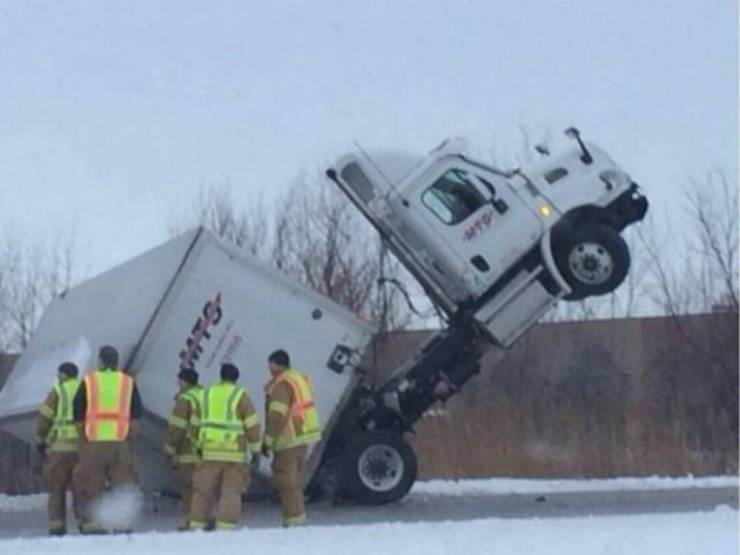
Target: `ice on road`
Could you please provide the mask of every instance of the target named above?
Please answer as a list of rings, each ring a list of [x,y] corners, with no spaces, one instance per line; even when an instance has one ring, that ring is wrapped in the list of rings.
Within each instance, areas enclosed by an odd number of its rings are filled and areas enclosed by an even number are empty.
[[[0,542],[0,554],[45,555],[145,555],[149,554],[198,555],[229,549],[247,552],[293,555],[303,552],[332,555],[394,553],[409,555],[482,555],[522,553],[529,555],[596,555],[600,554],[619,555],[728,555],[736,552],[738,544],[738,512],[728,507],[718,507],[714,512],[555,519],[489,519],[451,522],[387,523],[367,525],[328,526],[291,529],[274,528],[255,530],[244,528],[232,532],[162,533],[135,534],[131,535],[7,540]]]

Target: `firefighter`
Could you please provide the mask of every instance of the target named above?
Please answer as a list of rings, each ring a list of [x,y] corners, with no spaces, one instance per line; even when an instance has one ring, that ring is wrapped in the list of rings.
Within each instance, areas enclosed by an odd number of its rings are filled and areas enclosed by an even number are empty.
[[[304,466],[308,445],[317,442],[321,439],[321,428],[310,382],[307,376],[291,367],[288,353],[282,349],[274,352],[268,357],[268,367],[272,378],[266,387],[266,427],[262,453],[266,458],[273,452],[272,469],[272,483],[278,494],[282,508],[283,526],[301,525],[306,519],[303,494]]]
[[[203,389],[198,383],[198,374],[194,369],[182,368],[178,375],[179,390],[175,398],[175,405],[168,422],[168,428],[165,440],[164,449],[176,474],[176,479],[181,496],[184,513],[183,522],[178,526],[178,530],[189,530],[189,519],[193,490],[192,483],[196,465],[199,461],[193,418],[197,412]]]
[[[75,516],[79,518],[77,507],[78,500],[72,487],[72,478],[73,470],[78,461],[78,450],[79,442],[78,431],[73,419],[73,400],[80,385],[78,377],[78,368],[74,363],[66,362],[58,366],[58,377],[40,409],[36,429],[36,444],[43,461],[42,478],[49,493],[48,500],[49,535],[66,535],[66,491],[72,490]]]
[[[92,505],[104,490],[107,482],[114,488],[128,485],[135,486],[136,480],[133,461],[132,438],[132,421],[141,418],[142,405],[139,393],[133,378],[118,368],[118,351],[107,344],[99,349],[99,368],[86,375],[74,399],[74,416],[80,435],[79,461],[74,470],[74,485],[80,500],[81,533],[106,533],[104,529],[93,520]],[[125,524],[118,532],[130,531],[130,524]]]
[[[251,400],[246,390],[236,385],[239,375],[239,369],[234,364],[224,363],[220,370],[221,381],[204,390],[195,419],[198,430],[198,442],[201,453],[201,460],[196,469],[193,479],[193,495],[190,517],[190,528],[194,530],[205,529],[211,509],[211,500],[215,500],[215,528],[220,529],[234,529],[241,513],[241,497],[248,487],[247,463],[250,452],[254,458],[253,463],[258,460],[260,449],[260,422]]]

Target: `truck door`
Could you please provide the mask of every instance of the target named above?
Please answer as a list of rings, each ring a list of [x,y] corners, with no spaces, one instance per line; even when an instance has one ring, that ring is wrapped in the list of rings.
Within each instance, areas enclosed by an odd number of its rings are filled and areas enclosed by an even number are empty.
[[[408,201],[416,224],[431,230],[430,239],[438,243],[436,251],[451,264],[463,264],[457,268],[470,293],[474,296],[481,294],[505,271],[538,240],[544,230],[543,222],[523,201],[504,177],[455,158],[435,166],[409,189]]]

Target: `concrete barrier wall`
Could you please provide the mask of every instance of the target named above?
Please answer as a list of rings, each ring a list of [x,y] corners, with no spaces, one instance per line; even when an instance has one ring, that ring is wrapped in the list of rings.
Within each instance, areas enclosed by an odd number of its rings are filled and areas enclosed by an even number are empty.
[[[422,478],[507,476],[518,477],[601,477],[631,475],[695,475],[738,473],[738,324],[736,315],[717,314],[675,318],[653,318],[538,325],[509,352],[487,356],[482,370],[449,405],[431,410],[418,426],[413,442],[420,458],[420,474]],[[409,345],[420,339],[407,332]]]

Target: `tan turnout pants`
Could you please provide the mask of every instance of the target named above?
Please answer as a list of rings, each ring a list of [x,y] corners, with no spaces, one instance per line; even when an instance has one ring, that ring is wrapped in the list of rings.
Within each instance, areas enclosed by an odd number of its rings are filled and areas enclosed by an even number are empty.
[[[55,532],[66,531],[66,491],[71,490],[73,494],[73,505],[75,516],[79,518],[78,509],[79,500],[73,488],[73,471],[78,461],[78,452],[48,452],[43,465],[42,476],[48,495],[48,502],[47,507],[49,523],[49,532]]]
[[[278,494],[282,509],[283,525],[288,526],[301,524],[306,519],[304,504],[303,488],[305,459],[308,447],[304,445],[275,452],[272,463],[272,483]]]
[[[129,484],[136,485],[136,477],[133,462],[132,445],[128,442],[96,442],[84,441],[80,443],[79,456],[79,461],[73,472],[75,490],[79,496],[79,505],[83,531],[92,531],[98,528],[91,513],[92,504],[102,494],[107,482],[114,488]]]
[[[198,464],[193,477],[193,494],[191,506],[190,522],[191,529],[201,529],[205,528],[207,520],[213,512],[211,505],[215,500],[215,510],[216,528],[225,529],[234,528],[238,522],[241,512],[241,499],[248,485],[247,463],[212,461],[203,461]]]
[[[177,484],[181,497],[182,507],[183,505],[184,517],[180,528],[189,528],[191,507],[192,507],[193,489],[193,479],[196,467],[196,463],[177,463],[175,471]]]

